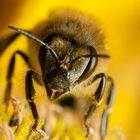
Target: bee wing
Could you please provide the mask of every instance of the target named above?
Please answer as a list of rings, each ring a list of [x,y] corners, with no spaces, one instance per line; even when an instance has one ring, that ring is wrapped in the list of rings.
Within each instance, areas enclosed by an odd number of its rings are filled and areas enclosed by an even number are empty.
[[[0,39],[0,55],[4,52],[11,43],[20,35],[19,33],[15,33],[13,34],[12,34],[5,38]]]

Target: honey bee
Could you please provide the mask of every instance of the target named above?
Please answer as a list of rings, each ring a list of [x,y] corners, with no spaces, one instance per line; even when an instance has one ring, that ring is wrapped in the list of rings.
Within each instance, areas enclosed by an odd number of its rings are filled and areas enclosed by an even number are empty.
[[[84,124],[86,128],[88,137],[89,131],[89,126],[87,122],[91,115],[93,114],[103,98],[104,93],[108,80],[110,83],[106,104],[106,106],[102,115],[100,134],[101,139],[104,139],[107,129],[107,123],[109,114],[109,110],[112,105],[114,93],[114,84],[112,79],[109,75],[108,77],[103,70],[99,71],[96,70],[100,59],[109,59],[110,57],[105,50],[104,37],[102,31],[93,19],[78,12],[73,11],[69,10],[59,10],[54,12],[49,15],[48,20],[36,27],[33,31],[35,35],[27,31],[12,25],[9,26],[9,28],[14,30],[17,32],[4,40],[0,40],[1,48],[5,48],[12,42],[21,34],[39,44],[37,46],[39,55],[35,57],[39,60],[41,71],[40,75],[31,67],[31,63],[28,56],[21,51],[17,50],[12,56],[9,65],[7,77],[7,85],[4,100],[8,107],[8,104],[11,97],[12,78],[15,66],[15,58],[16,54],[20,55],[31,69],[27,72],[25,81],[26,95],[27,102],[28,102],[32,112],[35,122],[31,129],[36,129],[38,122],[39,116],[34,100],[35,95],[35,91],[33,83],[33,79],[39,84],[41,84],[40,80],[42,80],[45,87],[47,95],[50,101],[58,100],[62,96],[63,96],[67,93],[69,93],[78,86],[83,86],[84,89],[92,85],[97,81],[100,83],[96,86],[96,90],[92,92],[91,96],[95,97],[92,103],[84,117]],[[72,102],[72,99],[69,101]]]

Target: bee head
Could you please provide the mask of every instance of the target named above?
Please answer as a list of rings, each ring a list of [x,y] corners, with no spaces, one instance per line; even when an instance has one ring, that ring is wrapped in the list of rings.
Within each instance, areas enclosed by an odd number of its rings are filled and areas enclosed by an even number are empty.
[[[44,74],[46,79],[46,84],[49,88],[54,89],[60,92],[64,92],[69,90],[74,87],[77,83],[79,83],[85,79],[90,76],[94,69],[96,65],[97,60],[96,57],[92,57],[92,55],[97,55],[96,51],[93,47],[89,46],[83,46],[78,44],[74,39],[70,40],[71,39],[61,36],[63,35],[57,34],[56,33],[50,35],[44,39],[44,42],[48,44],[54,50],[57,55],[58,59],[56,62],[56,60],[48,49],[47,52],[46,50],[44,60],[45,58],[45,68],[46,70]],[[41,57],[44,51],[45,50],[40,50],[40,57]]]

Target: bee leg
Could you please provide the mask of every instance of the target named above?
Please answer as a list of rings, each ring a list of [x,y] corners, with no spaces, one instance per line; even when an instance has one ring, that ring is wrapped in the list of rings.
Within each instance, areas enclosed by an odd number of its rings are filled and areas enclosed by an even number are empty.
[[[15,58],[16,54],[19,54],[25,61],[28,65],[30,68],[30,64],[28,58],[24,53],[20,51],[16,51],[13,55],[10,61],[10,63],[8,68],[7,77],[6,75],[7,83],[5,94],[4,101],[6,104],[6,111],[7,111],[9,103],[11,96],[12,81],[12,77],[14,72],[15,64]]]
[[[95,111],[98,106],[98,105],[100,102],[103,96],[105,88],[106,82],[106,77],[104,73],[100,73],[96,75],[95,75],[91,81],[91,82],[86,85],[87,86],[91,85],[92,83],[99,79],[101,79],[98,87],[94,95],[95,97],[95,99],[87,112],[84,117],[84,123],[87,130],[87,133],[86,138],[89,134],[89,126],[87,120],[88,122],[88,118],[90,118],[90,117],[94,111]]]
[[[102,115],[101,128],[100,133],[101,131],[101,139],[103,140],[106,134],[108,121],[109,115],[109,111],[112,106],[114,97],[114,83],[112,78],[110,77],[108,77],[107,80],[111,83],[109,89],[108,93],[109,93],[107,100],[105,109],[104,110]]]
[[[0,55],[4,52],[11,43],[20,35],[19,33],[15,33],[5,38],[0,40]]]
[[[27,72],[25,84],[26,88],[26,98],[28,102],[31,109],[32,113],[33,116],[35,121],[32,127],[32,129],[29,134],[28,137],[29,137],[33,129],[34,130],[37,128],[39,116],[37,111],[36,106],[34,102],[35,90],[33,86],[33,81],[32,80],[34,76],[34,75],[38,75],[39,76],[38,74],[31,70]]]

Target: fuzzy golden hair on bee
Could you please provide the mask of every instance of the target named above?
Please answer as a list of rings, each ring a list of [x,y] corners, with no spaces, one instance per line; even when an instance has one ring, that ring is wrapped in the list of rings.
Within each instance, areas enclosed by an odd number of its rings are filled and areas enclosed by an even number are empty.
[[[100,25],[94,17],[90,15],[85,15],[79,11],[67,9],[60,9],[51,12],[48,17],[47,20],[40,24],[35,28],[35,32],[42,38],[47,36],[50,34],[54,33],[58,33],[67,38],[70,40],[73,39],[80,45],[90,46],[94,46],[99,52],[99,50],[103,50],[105,49],[104,45],[105,43],[105,39],[103,31],[100,27]]]

